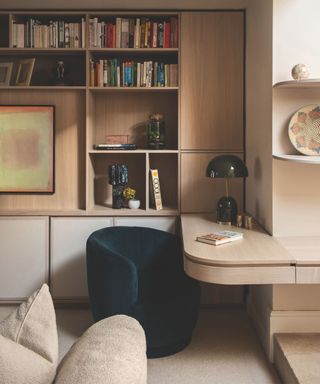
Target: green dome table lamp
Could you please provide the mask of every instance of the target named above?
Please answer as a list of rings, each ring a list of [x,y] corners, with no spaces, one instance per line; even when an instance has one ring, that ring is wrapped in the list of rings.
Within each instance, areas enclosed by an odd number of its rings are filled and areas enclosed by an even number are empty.
[[[248,172],[247,168],[245,164],[239,157],[232,155],[219,155],[212,159],[208,164],[206,172],[206,176],[212,178],[224,178],[226,183],[226,195],[220,198],[217,204],[217,222],[221,224],[231,224],[236,222],[237,209],[237,205],[235,199],[229,195],[229,179],[231,178],[248,177]]]

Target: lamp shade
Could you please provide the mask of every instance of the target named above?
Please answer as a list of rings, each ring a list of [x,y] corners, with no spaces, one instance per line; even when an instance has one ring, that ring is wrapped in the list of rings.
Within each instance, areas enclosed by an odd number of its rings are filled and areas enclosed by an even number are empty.
[[[246,177],[248,176],[248,172],[247,168],[245,164],[239,157],[232,155],[219,155],[212,159],[208,164],[206,172],[206,176],[212,178],[229,178]]]

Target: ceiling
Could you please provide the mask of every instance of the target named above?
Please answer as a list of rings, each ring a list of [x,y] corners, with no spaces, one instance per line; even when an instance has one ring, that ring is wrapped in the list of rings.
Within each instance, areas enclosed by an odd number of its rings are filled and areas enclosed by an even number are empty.
[[[79,9],[83,10],[88,9],[151,9],[209,9],[220,8],[224,9],[231,8],[243,8],[248,0],[134,0],[57,0],[52,1],[48,0],[0,0],[0,9],[21,10],[40,9],[55,10],[74,10]]]

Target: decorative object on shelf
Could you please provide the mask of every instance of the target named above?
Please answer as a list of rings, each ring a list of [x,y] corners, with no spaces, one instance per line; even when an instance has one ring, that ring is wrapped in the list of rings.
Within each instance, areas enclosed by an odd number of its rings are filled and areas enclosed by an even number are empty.
[[[128,144],[129,140],[129,135],[106,135],[106,144]]]
[[[12,72],[13,64],[12,62],[3,62],[1,63],[0,64],[0,86],[9,86],[10,84],[11,76]]]
[[[109,166],[109,184],[112,185],[112,209],[121,209],[124,205],[123,191],[125,186],[128,182],[128,169],[127,165],[119,164],[113,164]]]
[[[15,85],[22,86],[29,86],[30,84],[34,66],[35,62],[35,58],[21,60],[19,60],[18,68]]]
[[[224,197],[220,198],[217,204],[217,222],[221,224],[231,224],[236,222],[237,212],[237,205],[235,199],[229,196],[229,185],[228,183],[230,178],[247,177],[249,173],[245,164],[239,157],[232,155],[221,155],[217,156],[210,161],[207,167],[206,176],[210,178],[224,178],[226,182],[226,194]]]
[[[304,64],[296,64],[292,69],[291,73],[294,80],[303,80],[308,79],[308,78],[310,74],[309,68]]]
[[[154,115],[150,115],[147,128],[147,132],[148,148],[153,149],[163,149],[165,146],[165,125],[164,118],[162,114],[152,114]]]
[[[237,214],[236,219],[236,226],[238,227],[242,227],[243,223],[243,215],[241,214]]]
[[[252,229],[252,224],[253,226],[252,220],[252,216],[248,214],[245,214],[244,217],[244,227],[247,229]]]
[[[123,195],[125,199],[126,199],[128,203],[128,207],[131,209],[138,209],[140,206],[140,200],[139,200],[135,198],[136,194],[136,190],[133,189],[129,187],[126,187],[123,191]]]
[[[150,169],[151,185],[152,186],[151,195],[154,206],[156,210],[160,210],[163,208],[162,205],[161,189],[160,188],[159,174],[157,169]]]
[[[56,80],[55,84],[58,86],[64,86],[65,84],[64,78],[65,72],[65,70],[64,61],[61,60],[57,62],[56,73]]]
[[[0,192],[21,193],[54,193],[54,106],[0,106]]]
[[[307,155],[320,156],[320,105],[316,105],[312,104],[303,107],[298,110],[292,117],[289,124],[288,131],[290,140],[294,147],[301,153]]]

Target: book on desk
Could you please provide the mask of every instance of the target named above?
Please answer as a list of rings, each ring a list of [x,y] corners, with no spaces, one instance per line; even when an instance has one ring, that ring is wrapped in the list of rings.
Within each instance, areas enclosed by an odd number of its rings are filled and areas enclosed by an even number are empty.
[[[240,240],[243,238],[243,233],[234,231],[226,230],[211,233],[201,236],[199,236],[195,239],[199,242],[201,242],[213,245],[219,245],[235,241]]]

